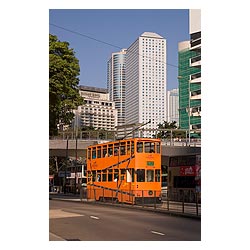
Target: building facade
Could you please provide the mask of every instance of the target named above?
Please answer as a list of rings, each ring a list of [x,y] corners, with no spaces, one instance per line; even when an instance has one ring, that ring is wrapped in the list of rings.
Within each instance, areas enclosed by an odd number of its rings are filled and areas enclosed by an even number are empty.
[[[117,125],[120,126],[125,124],[125,76],[126,54],[126,49],[121,50],[123,51],[112,53],[111,57],[108,62],[107,69],[108,67],[107,78],[107,87],[109,94],[110,100],[114,102],[115,103],[115,107],[117,110]]]
[[[175,121],[177,126],[179,126],[179,92],[178,87],[177,89],[173,89],[169,91],[167,91],[167,122],[171,122],[170,123]]]
[[[166,81],[167,77],[166,58],[167,51],[166,50],[166,39],[155,33],[149,32],[145,32],[127,49],[126,66],[126,124],[133,124],[137,123],[142,124],[149,122],[144,128],[147,129],[155,129],[159,123],[162,123],[167,120],[166,101],[166,93],[167,85]],[[145,136],[149,137],[152,135],[149,131]]]
[[[184,41],[179,43],[178,51],[179,67],[178,77],[179,79],[179,116],[180,128],[189,130],[191,134],[200,134],[201,124],[201,41],[200,18],[200,10],[190,10],[190,41]]]
[[[109,94],[105,88],[100,88],[85,86],[80,86],[80,94],[84,99],[85,103],[83,106],[79,106],[76,112],[75,117],[75,122],[74,126],[81,127],[79,128],[86,127],[92,127],[96,129],[110,130],[114,130],[117,125],[117,111],[115,108],[115,103],[109,100]]]

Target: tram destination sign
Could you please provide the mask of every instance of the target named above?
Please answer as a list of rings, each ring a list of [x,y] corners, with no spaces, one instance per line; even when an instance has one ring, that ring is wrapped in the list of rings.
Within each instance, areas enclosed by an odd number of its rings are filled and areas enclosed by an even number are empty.
[[[147,161],[147,166],[154,166],[154,161]]]

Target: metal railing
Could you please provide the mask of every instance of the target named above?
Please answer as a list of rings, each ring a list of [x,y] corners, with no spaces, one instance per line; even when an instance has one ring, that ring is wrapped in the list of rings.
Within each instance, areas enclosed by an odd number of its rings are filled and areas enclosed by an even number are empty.
[[[51,135],[50,140],[76,140],[76,137],[78,140],[89,141],[95,140],[100,141],[113,141],[117,140],[117,132],[115,131],[81,131],[77,133],[77,137],[75,132],[61,132],[56,136],[52,136]],[[169,134],[168,138],[162,138],[162,144],[168,146],[195,146],[200,147],[201,145],[201,139],[199,138],[193,138],[189,139],[188,137],[188,133],[186,131],[186,136],[182,138],[173,136],[174,132],[178,131],[182,131],[180,130],[168,130],[164,129],[166,130],[155,130],[158,132],[162,131],[169,132]],[[144,133],[147,130],[143,130]]]
[[[103,203],[115,205],[134,207],[138,207],[143,209],[156,210],[164,212],[194,216],[195,217],[201,217],[201,204],[200,193],[195,193],[192,202],[185,199],[185,196],[179,197],[175,199],[177,197],[164,197],[160,194],[159,196],[160,191],[136,190],[137,191],[119,190],[107,190],[105,189],[99,190],[99,194],[97,195],[98,190],[87,190],[85,187],[80,194],[81,201],[88,202]]]

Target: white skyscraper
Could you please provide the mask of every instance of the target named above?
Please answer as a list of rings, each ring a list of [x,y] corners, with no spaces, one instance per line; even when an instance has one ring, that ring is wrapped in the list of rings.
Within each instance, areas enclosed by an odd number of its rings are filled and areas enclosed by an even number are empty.
[[[179,124],[179,93],[178,89],[173,89],[169,91],[167,91],[167,112],[168,116],[167,121],[170,122],[176,121],[177,127]]]
[[[126,124],[125,119],[125,71],[126,53],[126,49],[122,49],[120,52],[112,53],[111,57],[108,62],[107,87],[109,94],[111,102],[112,100],[115,104],[115,108],[117,109],[118,116],[117,123],[118,126]]]
[[[144,127],[145,129],[156,128],[158,124],[167,121],[166,100],[167,87],[166,78],[167,80],[166,69],[166,39],[155,33],[149,32],[145,32],[127,49],[126,66],[126,112],[125,112],[127,124],[140,123],[145,123],[151,120],[151,122]],[[153,133],[149,133],[145,136],[149,136]]]

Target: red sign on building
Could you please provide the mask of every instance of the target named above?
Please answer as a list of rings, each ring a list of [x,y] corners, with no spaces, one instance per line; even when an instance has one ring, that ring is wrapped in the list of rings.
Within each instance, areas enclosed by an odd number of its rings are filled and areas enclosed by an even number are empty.
[[[180,176],[196,176],[196,168],[198,167],[194,166],[182,166],[184,167],[180,167]]]

